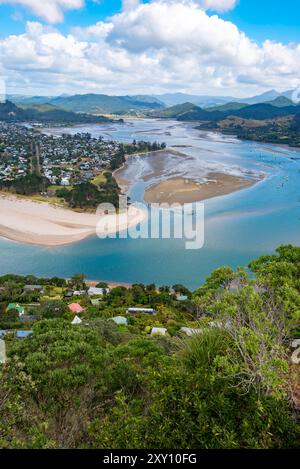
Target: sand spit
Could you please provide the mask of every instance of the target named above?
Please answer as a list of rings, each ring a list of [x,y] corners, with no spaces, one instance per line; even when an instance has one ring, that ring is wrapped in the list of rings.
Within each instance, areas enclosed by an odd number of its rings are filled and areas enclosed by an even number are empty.
[[[37,202],[12,196],[6,196],[0,195],[0,236],[22,243],[46,246],[56,246],[74,243],[82,240],[91,236],[96,236],[97,230],[97,224],[103,226],[103,232],[111,234],[139,224],[146,219],[147,215],[142,209],[135,209],[128,218],[126,212],[116,215],[99,215],[88,213],[81,213],[59,207],[54,206],[44,202]]]
[[[179,177],[164,180],[150,187],[146,190],[144,198],[147,203],[166,203],[171,204],[178,203],[182,205],[186,203],[201,201],[211,198],[228,194],[254,185],[258,181],[223,173],[208,173],[206,182],[201,182],[191,179],[187,179]]]

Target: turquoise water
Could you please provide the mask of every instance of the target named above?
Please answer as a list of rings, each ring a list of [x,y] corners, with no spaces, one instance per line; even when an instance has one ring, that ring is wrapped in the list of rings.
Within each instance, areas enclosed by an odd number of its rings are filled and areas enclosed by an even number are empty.
[[[233,138],[211,133],[202,133],[193,129],[193,125],[171,121],[133,120],[122,124],[82,127],[81,131],[88,131],[97,136],[102,135],[107,139],[117,139],[121,141],[144,140],[166,142],[168,146],[187,145],[176,149],[189,155],[188,159],[177,162],[171,158],[167,163],[168,169],[176,175],[199,177],[203,172],[222,171],[247,177],[264,176],[263,180],[254,186],[229,195],[211,199],[205,202],[205,246],[199,250],[185,250],[185,240],[143,239],[106,239],[90,238],[79,243],[61,247],[47,248],[19,244],[0,238],[0,273],[31,273],[43,276],[59,275],[67,277],[77,272],[84,272],[88,278],[112,281],[166,284],[183,283],[192,288],[199,286],[210,272],[219,265],[244,266],[252,259],[260,255],[271,252],[282,243],[300,244],[300,151],[249,142],[241,142]],[[133,200],[142,200],[145,187],[156,181],[155,177],[146,182],[138,180],[129,193]],[[146,158],[133,163],[132,169],[137,177],[147,168]],[[284,154],[268,151],[264,148],[282,151]],[[75,132],[79,130],[67,128],[67,132]]]

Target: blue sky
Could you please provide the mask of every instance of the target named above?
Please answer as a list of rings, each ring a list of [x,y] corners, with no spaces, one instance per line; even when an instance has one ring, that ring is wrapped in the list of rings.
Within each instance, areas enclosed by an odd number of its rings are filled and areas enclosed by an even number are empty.
[[[98,3],[91,0],[87,0],[84,8],[77,10],[66,12],[64,22],[57,27],[63,31],[68,31],[69,28],[75,25],[78,26],[87,26],[116,13],[121,10],[121,0],[103,0]],[[24,31],[24,24],[26,20],[37,20],[36,16],[32,15],[28,10],[17,5],[4,5],[0,5],[0,34],[3,36],[9,34],[18,34]],[[16,13],[20,13],[22,16],[22,20],[14,20],[12,16]]]
[[[125,0],[128,9],[122,10],[122,0],[0,0],[0,65],[5,71],[11,91],[21,90],[30,93],[33,89],[43,93],[49,92],[58,87],[60,92],[77,91],[97,91],[115,93],[147,92],[182,91],[206,94],[249,95],[272,88],[285,89],[300,86],[300,0],[186,0]],[[62,9],[62,5],[69,4],[70,9]]]
[[[274,40],[286,42],[295,41],[300,42],[300,4],[299,0],[240,0],[239,4],[230,12],[222,16],[235,23],[251,37],[259,41],[262,41],[268,38]]]

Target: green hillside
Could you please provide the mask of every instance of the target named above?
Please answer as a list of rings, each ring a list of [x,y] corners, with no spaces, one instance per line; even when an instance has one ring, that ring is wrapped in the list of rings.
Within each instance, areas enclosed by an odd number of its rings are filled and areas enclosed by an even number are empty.
[[[61,111],[62,109],[52,104],[46,103],[42,103],[44,104],[18,104],[18,107],[22,109],[27,110],[29,109],[34,110],[38,112],[59,111],[60,110]]]
[[[78,114],[73,112],[69,112],[58,108],[52,105],[36,105],[33,107],[23,109],[10,102],[9,100],[4,103],[0,103],[0,120],[8,122],[43,122],[78,123],[87,123],[108,122],[111,120],[102,116],[94,116],[86,114]]]
[[[164,107],[154,97],[152,103],[149,97],[143,101],[133,97],[127,96],[123,97],[92,94],[86,94],[84,95],[77,95],[69,97],[61,97],[51,100],[51,104],[69,111],[96,114],[125,114],[134,111],[139,111],[153,109],[158,109]]]
[[[200,108],[197,106],[191,103],[183,103],[185,104],[181,104],[173,106],[159,112],[155,113],[155,116],[163,118],[178,118],[183,117],[192,112],[198,112]]]
[[[106,449],[116,448],[171,449],[299,449],[300,427],[300,385],[299,366],[292,359],[291,343],[300,337],[299,310],[300,247],[281,246],[274,255],[264,256],[254,261],[245,269],[234,270],[225,266],[213,271],[204,284],[193,293],[180,284],[173,287],[137,284],[127,288],[120,286],[107,290],[107,285],[101,281],[97,286],[104,290],[94,297],[86,293],[89,287],[83,274],[74,275],[71,279],[10,275],[0,277],[0,327],[7,348],[7,363],[0,367],[0,449]],[[22,323],[17,308],[24,308],[28,319]],[[37,289],[26,289],[26,285],[38,285]],[[21,339],[16,331],[21,328],[24,332]],[[83,293],[74,297],[74,292],[79,290]],[[142,308],[132,312],[130,306]]]
[[[242,109],[248,106],[248,104],[246,103],[231,102],[224,105],[211,107],[210,108],[206,108],[206,110],[210,112],[217,111],[223,112],[230,111],[234,111]]]
[[[267,104],[271,104],[273,106],[277,107],[281,107],[292,106],[296,104],[290,99],[284,96],[280,96],[275,99],[271,101],[267,102]]]

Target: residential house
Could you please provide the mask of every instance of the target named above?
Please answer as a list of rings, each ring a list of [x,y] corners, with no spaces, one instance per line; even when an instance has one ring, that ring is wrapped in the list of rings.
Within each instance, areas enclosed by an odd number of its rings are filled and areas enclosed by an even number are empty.
[[[103,296],[104,293],[108,294],[109,293],[109,289],[106,289],[94,287],[90,287],[88,291],[88,295],[93,296]]]
[[[91,299],[91,304],[96,307],[99,307],[101,303],[102,299],[101,301],[101,298],[93,298],[95,299]]]
[[[127,325],[128,323],[128,321],[126,317],[121,316],[117,316],[113,318],[110,319],[116,324],[119,325]]]
[[[68,306],[69,309],[72,313],[77,314],[81,313],[85,310],[84,309],[79,303],[73,303],[69,305]]]
[[[73,291],[67,291],[64,293],[64,297],[67,298],[71,298],[73,295]]]
[[[16,310],[21,318],[25,313],[25,308],[16,303],[10,303],[7,307],[6,311],[8,312],[9,311]]]
[[[160,335],[165,336],[167,332],[167,329],[166,328],[154,327],[153,326],[151,333],[151,335],[152,337],[156,335]]]
[[[21,316],[20,319],[21,322],[28,322],[26,321],[30,322],[37,321],[38,319],[38,317],[34,315],[27,315],[25,314]]]
[[[43,291],[43,287],[40,285],[25,285],[23,289],[24,291],[29,292],[33,292],[37,291],[42,293]]]
[[[0,364],[4,364],[6,361],[6,344],[4,340],[0,339]]]
[[[71,324],[74,325],[78,325],[82,323],[82,320],[76,315],[72,321]]]
[[[140,313],[144,313],[152,315],[156,315],[156,310],[155,310],[151,308],[128,308],[127,312],[128,314],[132,313],[135,314]]]

